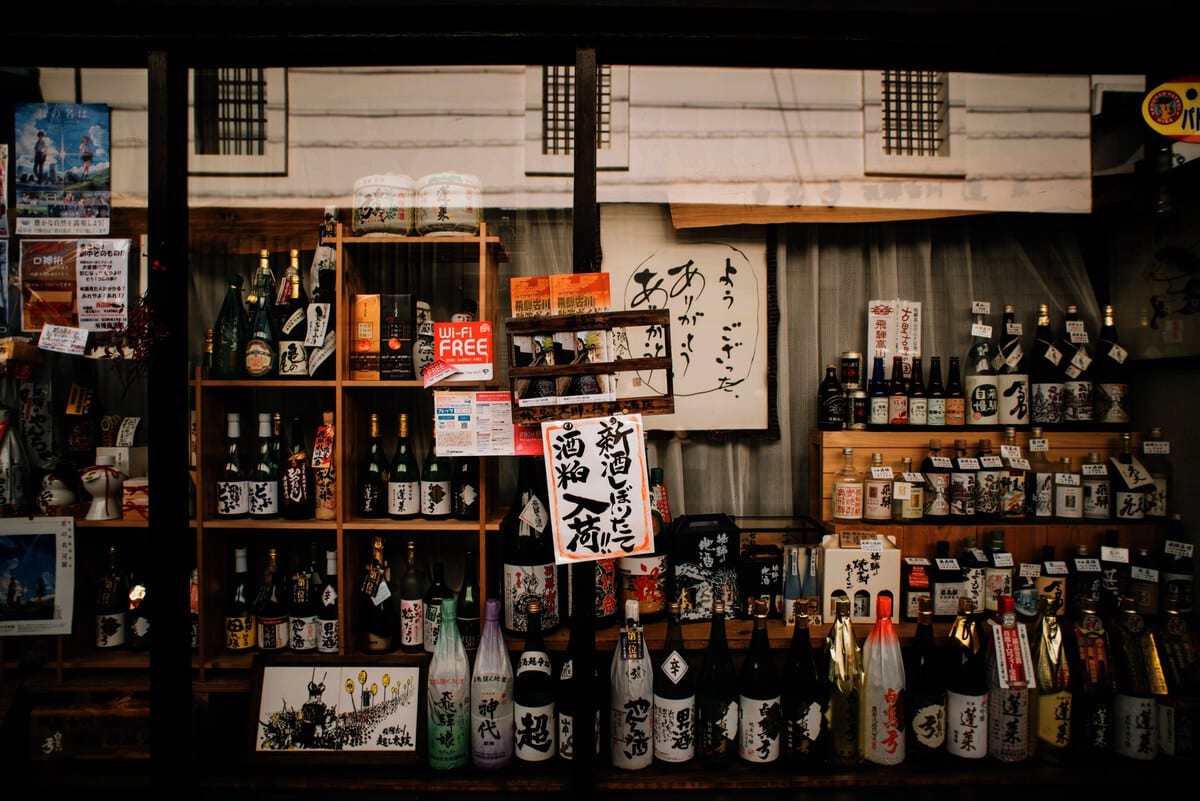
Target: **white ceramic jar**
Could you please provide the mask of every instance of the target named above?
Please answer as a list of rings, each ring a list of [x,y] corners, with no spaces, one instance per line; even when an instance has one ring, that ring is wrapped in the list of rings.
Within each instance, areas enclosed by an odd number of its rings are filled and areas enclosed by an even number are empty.
[[[352,230],[354,234],[385,233],[407,235],[413,233],[413,210],[416,194],[416,183],[411,177],[401,174],[388,173],[362,177],[354,183]]]
[[[425,176],[418,181],[416,192],[416,232],[424,236],[447,236],[459,234],[474,235],[478,233],[481,218],[482,184],[476,176],[449,172],[443,172]]]

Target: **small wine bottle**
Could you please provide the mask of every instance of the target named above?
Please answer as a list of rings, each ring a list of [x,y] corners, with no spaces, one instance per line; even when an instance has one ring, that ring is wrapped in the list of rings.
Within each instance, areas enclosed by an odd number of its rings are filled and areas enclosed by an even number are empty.
[[[290,624],[283,586],[284,580],[278,564],[278,548],[270,547],[267,551],[266,562],[254,605],[257,636],[259,650],[266,652],[279,652],[287,649],[289,644],[289,628]]]
[[[782,720],[781,748],[783,761],[791,768],[814,770],[824,765],[829,756],[830,735],[827,718],[828,684],[821,674],[811,640],[810,623],[817,611],[817,600],[812,597],[794,601],[792,614],[795,620],[791,642],[784,662],[781,700]]]
[[[95,625],[95,644],[97,648],[105,649],[123,647],[126,643],[127,628],[126,621],[129,599],[129,585],[121,563],[117,546],[109,545],[107,549],[108,561],[107,568],[100,576],[96,584],[95,609],[94,615]]]
[[[420,472],[411,444],[408,427],[408,415],[402,412],[398,417],[398,423],[396,444],[387,480],[387,513],[390,518],[400,520],[417,518],[420,513]]]
[[[307,299],[303,294],[300,275],[288,275],[289,291],[288,301],[279,330],[278,349],[278,373],[281,378],[298,379],[309,379],[308,366],[308,353],[305,347],[307,335]]]
[[[365,566],[363,582],[360,587],[359,622],[362,649],[369,653],[386,653],[394,649],[397,627],[395,605],[391,600],[392,593],[388,578],[389,569],[384,552],[383,537],[376,535],[372,539],[371,555]]]
[[[882,765],[897,765],[904,761],[906,754],[906,722],[903,703],[906,679],[900,643],[892,622],[892,596],[881,593],[876,597],[876,619],[862,646],[862,693],[860,703],[860,750],[865,761]]]
[[[428,728],[427,749],[429,766],[435,770],[451,770],[465,766],[469,759],[470,729],[471,714],[468,705],[470,701],[470,689],[468,685],[470,669],[466,653],[458,634],[456,614],[457,600],[451,596],[440,599],[439,618],[442,624],[427,671],[427,716]]]
[[[852,766],[862,761],[859,732],[859,705],[862,699],[863,679],[862,655],[852,627],[850,599],[839,595],[834,602],[835,618],[827,636],[829,701],[828,716],[831,734],[831,761],[838,766]]]
[[[234,574],[230,592],[223,611],[225,642],[225,649],[235,652],[245,652],[255,649],[257,642],[256,622],[250,602],[251,593],[247,552],[246,547],[235,547],[234,552]]]
[[[627,600],[625,604],[625,624],[619,634],[612,661],[610,673],[610,758],[614,767],[629,770],[645,769],[652,763],[654,739],[653,700],[653,671],[649,650],[639,618],[639,606],[637,600]]]
[[[257,461],[248,481],[248,514],[252,519],[265,520],[277,518],[280,512],[280,478],[281,466],[279,460],[280,451],[278,440],[272,425],[272,414],[261,412],[258,416],[258,434],[259,444]]]
[[[667,628],[663,648],[655,660],[653,685],[654,759],[667,765],[675,766],[692,761],[695,754],[696,724],[695,710],[696,702],[695,677],[689,666],[683,643],[680,615],[680,601],[673,601],[668,605]]]
[[[432,580],[425,592],[423,600],[424,616],[422,631],[423,646],[426,653],[433,653],[442,628],[441,613],[441,600],[447,597],[454,597],[454,593],[445,581],[445,571],[444,562],[434,561],[432,567]]]
[[[727,640],[725,624],[725,606],[723,600],[714,600],[712,610],[710,635],[698,680],[696,702],[700,752],[704,762],[711,766],[724,766],[730,764],[737,752],[738,716],[738,699],[737,678]]]
[[[216,517],[227,520],[244,518],[249,514],[248,481],[247,470],[242,455],[240,413],[231,412],[226,415],[226,456],[224,466],[216,482]]]
[[[358,470],[356,499],[358,515],[365,518],[379,518],[384,516],[387,510],[386,493],[388,473],[381,434],[379,416],[372,412],[369,419],[368,448],[364,454]]]
[[[317,626],[317,652],[324,654],[338,654],[340,649],[340,626],[338,608],[337,576],[338,570],[337,550],[326,550],[325,555],[325,580],[320,592]]]
[[[742,760],[755,764],[776,762],[780,756],[782,727],[781,712],[781,683],[771,650],[766,627],[768,612],[767,601],[755,598],[752,611],[754,622],[750,641],[738,682],[739,729],[738,736],[738,754]]]
[[[291,520],[309,520],[315,516],[316,501],[315,477],[304,439],[302,418],[295,415],[292,419],[288,452],[282,468],[281,477],[281,499],[280,504],[282,517]]]
[[[436,433],[430,444],[420,476],[420,511],[423,518],[432,520],[449,518],[452,510],[452,483],[450,459],[437,453]]]
[[[409,539],[406,545],[406,559],[403,574],[400,579],[399,625],[400,623],[399,644],[402,650],[409,653],[421,652],[424,647],[425,593],[424,582],[416,560],[414,540]]]
[[[483,628],[471,678],[470,713],[471,760],[476,768],[495,769],[504,767],[512,762],[514,754],[514,683],[512,666],[500,627],[500,600],[491,597],[485,603]]]
[[[541,620],[541,602],[532,599],[526,606],[523,618],[527,622],[525,642],[517,662],[513,686],[515,757],[522,762],[541,762],[551,759],[557,752],[556,743],[557,727],[551,659],[545,649]]]

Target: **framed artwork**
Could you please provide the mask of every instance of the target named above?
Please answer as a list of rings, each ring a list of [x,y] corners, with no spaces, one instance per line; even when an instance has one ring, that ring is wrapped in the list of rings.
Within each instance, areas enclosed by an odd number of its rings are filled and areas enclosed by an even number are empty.
[[[251,707],[252,753],[261,758],[302,754],[307,758],[327,756],[338,762],[349,756],[371,761],[380,755],[410,757],[415,763],[420,740],[418,708],[421,698],[419,666],[347,663],[332,655],[325,657],[284,657],[269,661],[263,657],[256,659]]]
[[[0,518],[0,636],[23,635],[58,635],[71,633],[73,606],[75,560],[74,517],[44,517]],[[4,433],[0,429],[0,442]]]

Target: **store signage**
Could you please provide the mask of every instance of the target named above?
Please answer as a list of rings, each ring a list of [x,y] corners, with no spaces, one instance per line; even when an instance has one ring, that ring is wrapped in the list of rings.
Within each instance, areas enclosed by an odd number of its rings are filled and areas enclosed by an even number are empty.
[[[1189,76],[1160,84],[1147,94],[1142,105],[1143,116],[1147,124],[1155,131],[1170,138],[1183,142],[1200,143],[1200,76]]]

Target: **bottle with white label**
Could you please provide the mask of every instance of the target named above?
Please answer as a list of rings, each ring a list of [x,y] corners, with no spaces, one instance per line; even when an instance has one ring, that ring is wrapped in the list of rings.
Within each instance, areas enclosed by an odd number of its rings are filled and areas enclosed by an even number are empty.
[[[998,598],[996,616],[988,622],[991,646],[988,650],[988,728],[987,749],[989,756],[1002,762],[1017,762],[1026,760],[1032,755],[1034,742],[1032,731],[1032,692],[1037,688],[1026,628],[1018,624],[1013,596],[1003,595]]]
[[[1002,474],[1002,486],[1000,516],[1006,519],[1020,519],[1026,517],[1027,505],[1028,480],[1030,469],[1029,461],[1023,457],[1020,447],[1017,443],[1015,426],[1006,426],[1000,448],[1000,454],[1004,467]]]
[[[1080,473],[1073,467],[1071,456],[1062,456],[1054,476],[1054,499],[1055,517],[1064,520],[1083,519],[1083,491]]]
[[[864,488],[863,497],[863,519],[870,520],[890,520],[892,516],[892,496],[893,474],[891,468],[883,464],[882,453],[876,452],[872,454],[870,470],[863,483]]]
[[[1082,495],[1082,518],[1092,520],[1108,520],[1112,517],[1111,484],[1108,465],[1103,461],[1098,453],[1090,452],[1081,467]]]
[[[978,453],[979,467],[976,471],[976,518],[980,520],[994,520],[999,518],[1004,494],[1004,465],[1001,457],[993,452],[990,439],[981,439],[978,444]]]
[[[524,762],[545,762],[556,755],[557,722],[551,659],[544,644],[541,600],[534,599],[527,602],[522,620],[527,629],[524,645],[518,657],[513,682],[514,753],[517,760]]]
[[[625,625],[619,632],[610,670],[610,756],[613,767],[635,771],[650,766],[654,755],[654,673],[649,650],[639,618],[639,602],[635,599],[625,600]]]
[[[999,353],[993,340],[991,326],[986,323],[986,318],[990,311],[990,303],[977,301],[972,304],[973,323],[970,330],[972,342],[963,364],[964,372],[964,386],[966,401],[966,425],[971,426],[990,426],[999,423],[999,408],[998,379],[993,364]]]
[[[959,599],[963,590],[963,570],[957,559],[950,555],[950,544],[948,540],[938,540],[935,544],[935,552],[930,584],[930,596],[932,600],[932,612],[934,621],[952,621],[957,613]]]
[[[899,521],[913,521],[924,517],[924,477],[918,472],[914,472],[912,457],[906,456],[901,459],[900,469],[893,482],[891,495],[892,519]]]
[[[1130,432],[1122,432],[1120,436],[1121,443],[1118,455],[1110,460],[1112,468],[1113,519],[1119,522],[1124,521],[1140,520],[1144,518],[1148,499],[1153,497],[1156,487],[1153,476],[1132,454],[1132,438]]]
[[[924,516],[937,519],[946,519],[950,512],[950,476],[953,460],[941,453],[941,439],[932,439],[929,445],[929,451],[922,463],[921,469],[924,479]]]
[[[1119,756],[1142,761],[1155,760],[1158,752],[1158,739],[1155,697],[1167,693],[1166,681],[1154,642],[1155,635],[1143,616],[1137,612],[1135,600],[1131,597],[1123,597],[1118,611],[1107,624],[1116,689],[1113,699],[1113,750]]]
[[[860,747],[864,761],[881,765],[898,765],[904,761],[906,754],[905,718],[904,705],[906,678],[900,642],[892,621],[892,597],[884,592],[876,597],[876,619],[862,646],[863,688],[860,706]]]
[[[679,601],[673,601],[668,605],[667,628],[663,649],[654,661],[653,700],[654,760],[673,766],[689,762],[695,757],[696,734],[695,721],[695,680],[684,649],[680,618],[681,606]]]
[[[852,448],[843,448],[843,467],[834,475],[832,495],[832,515],[835,520],[847,521],[862,520],[864,505],[864,484],[861,476],[854,466],[853,456],[854,452]]]
[[[1049,446],[1047,439],[1042,436],[1042,429],[1035,425],[1031,430],[1028,445],[1029,454],[1028,458],[1029,466],[1026,483],[1026,518],[1048,520],[1054,516],[1054,467],[1047,455]]]
[[[1001,344],[994,365],[997,376],[998,402],[998,421],[1001,425],[1024,426],[1030,422],[1030,383],[1026,356],[1021,344],[1023,325],[1016,320],[1015,306],[1005,304],[1000,335]]]
[[[976,514],[978,458],[967,455],[967,440],[958,438],[955,442],[955,456],[950,474],[949,517],[960,522],[973,520]]]
[[[1056,547],[1051,544],[1045,544],[1042,548],[1040,571],[1035,581],[1036,592],[1039,600],[1044,599],[1055,616],[1063,617],[1068,613],[1067,588],[1069,571],[1066,561],[1056,559]]]
[[[1005,533],[1001,528],[991,531],[987,554],[988,563],[984,571],[984,609],[989,612],[998,612],[998,599],[1002,596],[1011,596],[1013,591],[1015,566],[1012,555],[1007,549]]]
[[[944,644],[946,673],[946,728],[945,745],[947,753],[955,757],[972,760],[984,759],[988,751],[988,688],[987,654],[971,600],[963,596],[959,602],[959,609]]]
[[[1162,428],[1155,426],[1150,429],[1149,433],[1142,443],[1142,464],[1150,474],[1154,484],[1154,490],[1147,492],[1144,505],[1144,513],[1146,517],[1158,519],[1168,519],[1171,477],[1170,442],[1164,438]]]
[[[1060,350],[1065,354],[1060,365],[1063,377],[1063,423],[1075,423],[1090,424],[1094,416],[1091,369],[1093,361],[1087,330],[1076,305],[1068,305],[1065,310],[1063,331],[1060,340]]]
[[[750,642],[738,681],[738,702],[739,714],[738,737],[738,755],[744,761],[754,764],[772,763],[779,759],[781,747],[782,720],[780,676],[771,649],[767,631],[768,604],[764,599],[756,599],[752,602],[753,626]]]

